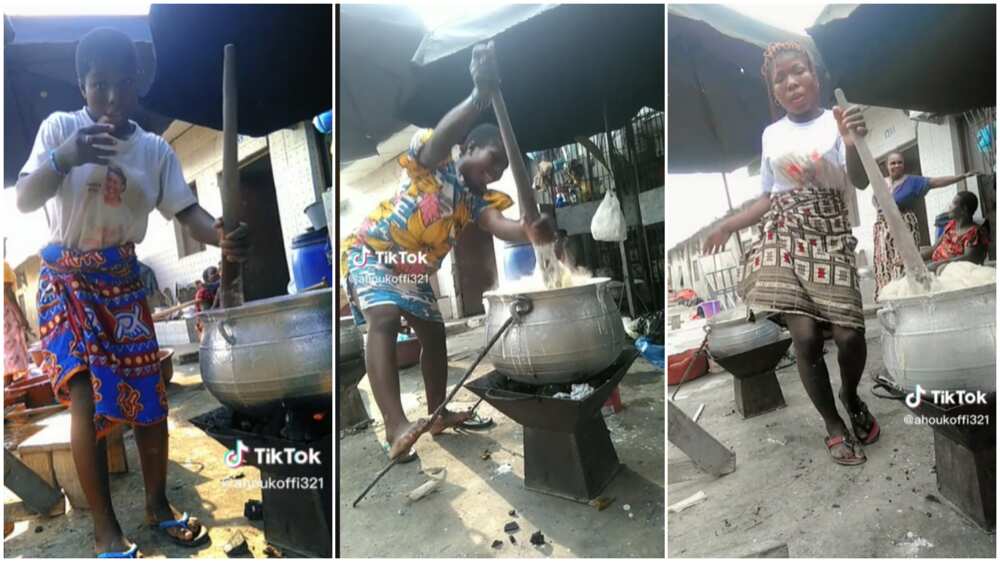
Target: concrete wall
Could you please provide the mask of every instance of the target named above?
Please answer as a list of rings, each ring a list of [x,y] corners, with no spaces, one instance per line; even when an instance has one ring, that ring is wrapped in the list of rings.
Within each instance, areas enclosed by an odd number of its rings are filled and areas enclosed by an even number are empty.
[[[308,219],[303,213],[304,208],[316,200],[306,139],[308,124],[301,124],[278,131],[266,137],[239,137],[238,154],[241,165],[266,153],[270,156],[289,271],[291,271],[291,239],[309,227]],[[184,257],[179,257],[174,224],[166,221],[155,211],[150,217],[146,239],[137,248],[138,258],[153,269],[161,288],[170,288],[172,292],[176,284],[185,285],[199,279],[204,268],[218,263],[220,256],[218,248],[209,246],[203,251]],[[222,133],[214,130],[196,126],[188,129],[172,140],[171,144],[180,159],[186,182],[195,183],[200,204],[213,216],[222,216],[222,206],[219,179],[222,169]]]

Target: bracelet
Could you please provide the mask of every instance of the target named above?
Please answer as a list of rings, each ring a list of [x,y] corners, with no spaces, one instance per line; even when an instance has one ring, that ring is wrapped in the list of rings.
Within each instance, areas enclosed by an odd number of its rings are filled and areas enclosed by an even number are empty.
[[[63,177],[67,176],[69,172],[61,170],[58,165],[55,154],[57,152],[54,150],[49,150],[49,161],[53,170],[58,174]]]

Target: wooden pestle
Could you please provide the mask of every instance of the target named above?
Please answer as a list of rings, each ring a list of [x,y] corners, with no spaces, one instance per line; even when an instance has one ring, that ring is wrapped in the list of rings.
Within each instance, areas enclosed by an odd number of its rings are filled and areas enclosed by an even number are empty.
[[[223,150],[222,193],[224,231],[227,235],[239,227],[242,202],[239,184],[238,151],[237,147],[238,127],[237,117],[238,99],[236,47],[232,44],[227,44],[224,49],[223,80]],[[219,300],[222,309],[243,305],[242,284],[240,278],[242,271],[241,264],[231,262],[227,259],[223,259],[221,265],[221,276]]]
[[[884,216],[889,230],[893,238],[904,265],[906,276],[912,288],[918,288],[917,293],[930,293],[931,274],[924,263],[887,184],[869,148],[865,137],[856,135],[851,131],[850,133],[873,190],[876,201]],[[836,88],[835,93],[837,103],[845,112],[849,105],[842,89]]]
[[[530,177],[513,130],[502,93],[497,89],[492,95],[492,102],[511,170],[517,190],[521,214],[526,223],[530,223],[540,219],[540,214],[531,185]],[[557,287],[560,273],[560,266],[554,252],[554,245],[550,244],[544,247],[535,246],[536,265],[542,273],[546,287]]]

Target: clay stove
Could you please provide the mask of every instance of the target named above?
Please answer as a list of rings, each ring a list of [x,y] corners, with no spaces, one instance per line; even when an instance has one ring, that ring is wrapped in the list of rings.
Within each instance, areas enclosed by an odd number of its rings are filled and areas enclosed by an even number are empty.
[[[587,502],[597,497],[621,469],[621,465],[600,409],[639,355],[635,348],[623,351],[613,364],[596,375],[578,383],[587,383],[596,390],[582,400],[575,400],[551,397],[557,392],[568,391],[570,385],[534,386],[516,382],[495,371],[467,384],[466,388],[481,397],[502,413],[523,426],[524,485],[527,489],[580,502]]]

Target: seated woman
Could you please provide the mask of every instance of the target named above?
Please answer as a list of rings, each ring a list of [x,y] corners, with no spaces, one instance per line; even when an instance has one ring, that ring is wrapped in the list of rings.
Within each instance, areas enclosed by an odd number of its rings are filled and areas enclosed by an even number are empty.
[[[928,264],[929,269],[935,272],[948,263],[959,261],[967,261],[980,265],[986,260],[989,237],[984,228],[974,222],[973,217],[978,205],[978,199],[974,193],[963,191],[955,195],[950,212],[952,219],[946,226],[942,235],[933,247],[922,249],[922,257],[926,260],[931,260]]]

